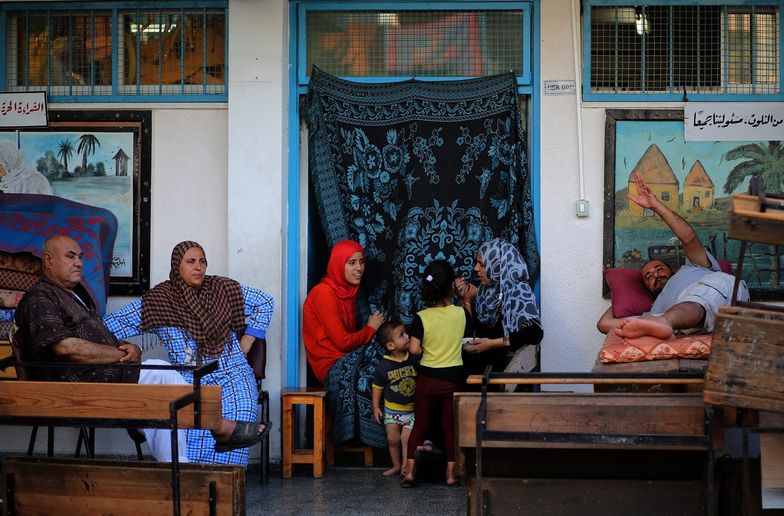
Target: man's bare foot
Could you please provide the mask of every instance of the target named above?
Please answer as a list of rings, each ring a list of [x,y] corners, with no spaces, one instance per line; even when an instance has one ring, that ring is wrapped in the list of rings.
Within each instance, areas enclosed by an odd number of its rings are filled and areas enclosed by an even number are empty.
[[[392,476],[397,475],[401,473],[401,471],[399,467],[393,467],[381,473],[384,476]]]
[[[673,329],[667,320],[661,317],[654,318],[632,318],[623,320],[614,330],[615,334],[623,338],[636,338],[646,336],[656,337],[665,340],[670,339],[673,335]]]

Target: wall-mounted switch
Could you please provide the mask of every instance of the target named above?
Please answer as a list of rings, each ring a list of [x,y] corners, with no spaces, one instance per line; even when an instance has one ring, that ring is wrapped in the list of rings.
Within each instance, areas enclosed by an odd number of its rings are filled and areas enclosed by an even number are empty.
[[[579,217],[587,217],[589,209],[589,201],[584,199],[576,200],[576,215]]]

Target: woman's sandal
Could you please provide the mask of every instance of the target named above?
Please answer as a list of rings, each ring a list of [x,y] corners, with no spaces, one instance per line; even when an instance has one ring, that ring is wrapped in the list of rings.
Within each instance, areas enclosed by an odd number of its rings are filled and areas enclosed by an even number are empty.
[[[228,452],[236,449],[249,447],[258,442],[262,441],[268,434],[271,426],[271,422],[261,422],[263,423],[235,421],[235,428],[229,439],[224,442],[216,442],[214,448],[216,452]],[[263,424],[265,429],[258,431],[259,424]]]

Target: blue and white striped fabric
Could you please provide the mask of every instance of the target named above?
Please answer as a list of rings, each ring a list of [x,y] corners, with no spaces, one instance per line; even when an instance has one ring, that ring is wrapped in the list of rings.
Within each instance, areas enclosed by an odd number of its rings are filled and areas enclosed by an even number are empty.
[[[255,377],[240,347],[238,336],[233,333],[218,359],[218,370],[204,378],[203,385],[220,385],[222,394],[222,415],[226,420],[258,422],[258,392]],[[187,435],[188,457],[191,462],[226,464],[238,464],[248,467],[249,448],[240,449],[224,453],[217,453],[214,449],[215,441],[208,430],[189,430]],[[242,285],[242,291],[245,302],[244,309],[248,325],[245,332],[258,338],[264,338],[272,317],[275,302],[270,295],[259,290]],[[186,331],[173,327],[162,327],[151,330],[161,341],[167,351],[171,362],[178,365],[198,365],[197,344]],[[141,334],[141,299],[105,316],[104,321],[109,329],[120,339]],[[182,375],[187,382],[191,383],[193,379],[190,371],[182,371]]]

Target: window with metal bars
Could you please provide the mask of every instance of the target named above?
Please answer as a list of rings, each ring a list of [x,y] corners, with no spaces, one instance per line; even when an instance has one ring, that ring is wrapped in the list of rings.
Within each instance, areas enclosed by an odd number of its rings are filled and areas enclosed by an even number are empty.
[[[158,7],[160,3],[133,3],[134,9],[117,8],[128,4],[106,2],[89,4],[90,8],[68,9],[67,5],[30,3],[0,5],[0,20],[5,26],[5,55],[0,75],[6,91],[45,91],[53,102],[162,101],[223,101],[227,100],[226,79],[226,2],[202,2],[197,9],[181,2],[167,2],[165,9]]]
[[[782,2],[760,2],[757,6],[748,3],[704,5],[685,5],[681,2],[658,2],[639,5],[603,0],[586,0],[584,5],[585,53],[585,96],[586,100],[769,100],[782,100],[780,47],[781,29],[780,17]]]
[[[396,8],[383,7],[357,10],[348,2],[328,5],[304,2],[300,11],[300,33],[305,35],[305,51],[299,56],[299,83],[306,84],[313,65],[341,77],[387,80],[391,77],[410,78],[461,78],[496,74],[512,71],[517,75],[519,84],[530,84],[530,42],[531,29],[530,2],[509,2],[500,7],[497,1],[490,10],[485,2],[461,3],[458,10],[455,3],[430,3],[427,10],[422,9],[421,4],[402,2],[394,4]]]

